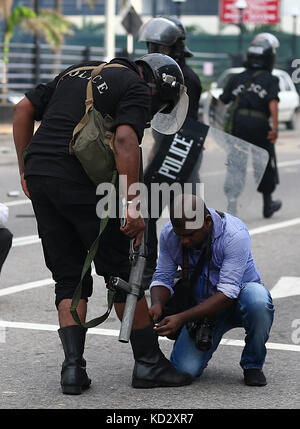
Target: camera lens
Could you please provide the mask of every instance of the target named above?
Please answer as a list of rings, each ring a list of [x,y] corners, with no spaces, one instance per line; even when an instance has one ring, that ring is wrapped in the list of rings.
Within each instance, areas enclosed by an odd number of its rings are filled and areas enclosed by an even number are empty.
[[[202,323],[198,325],[198,329],[196,330],[195,339],[195,343],[197,348],[202,351],[206,351],[210,350],[213,345],[213,324],[208,321],[205,319]]]

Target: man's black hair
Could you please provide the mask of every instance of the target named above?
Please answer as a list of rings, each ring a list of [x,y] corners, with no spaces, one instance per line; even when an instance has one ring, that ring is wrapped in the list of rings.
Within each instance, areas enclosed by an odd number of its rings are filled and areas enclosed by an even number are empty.
[[[172,224],[174,228],[179,229],[186,229],[186,224],[187,222],[191,223],[196,221],[196,215],[193,217],[186,217],[186,205],[184,208],[185,197],[189,198],[191,203],[190,207],[187,208],[191,209],[194,213],[197,208],[197,203],[201,202],[203,205],[203,223],[206,216],[210,214],[209,210],[202,199],[194,195],[181,195],[173,200],[170,206],[170,219]],[[182,209],[181,212],[181,217],[176,216],[175,210],[180,204]],[[201,228],[202,225],[198,227]]]

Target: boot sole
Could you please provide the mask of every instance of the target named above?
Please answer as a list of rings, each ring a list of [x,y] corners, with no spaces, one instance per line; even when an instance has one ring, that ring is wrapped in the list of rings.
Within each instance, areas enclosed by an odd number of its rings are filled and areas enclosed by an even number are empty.
[[[132,382],[132,387],[135,388],[143,388],[145,389],[149,388],[168,387],[176,387],[185,386],[191,384],[193,380],[191,379],[192,380],[188,380],[185,382],[175,384],[173,383],[161,383],[145,380],[136,380]]]
[[[263,213],[264,218],[268,218],[272,217],[274,213],[281,209],[282,205],[281,203],[280,206],[279,206],[275,209],[269,212],[269,211],[264,210]]]
[[[78,395],[82,393],[82,391],[87,390],[90,386],[91,382],[90,380],[89,384],[81,386],[77,386],[77,385],[70,386],[66,385],[67,386],[62,386],[62,393],[65,394],[74,395]]]

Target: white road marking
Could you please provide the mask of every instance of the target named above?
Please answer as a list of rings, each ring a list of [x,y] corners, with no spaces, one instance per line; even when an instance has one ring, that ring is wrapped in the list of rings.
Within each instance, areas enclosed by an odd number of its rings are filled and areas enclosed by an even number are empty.
[[[4,202],[3,204],[9,207],[18,206],[18,205],[31,204],[31,200],[29,199],[25,199],[23,200],[19,200]]]
[[[280,222],[273,224],[268,225],[260,227],[250,230],[249,231],[250,236],[251,236],[267,232],[292,226],[299,224],[300,224],[300,218],[297,218],[286,221]]]
[[[29,236],[25,236],[21,237],[13,238],[12,246],[13,248],[16,247],[33,244],[40,243],[41,241],[38,235],[31,235]]]
[[[281,277],[274,287],[272,288],[270,292],[273,299],[283,298],[289,296],[300,295],[300,277]]]
[[[205,167],[202,172],[202,174],[200,170],[201,178],[218,176],[221,175],[225,175],[227,171],[226,169],[222,170],[205,172]],[[283,168],[296,166],[300,165],[300,160],[291,160],[289,161],[284,161],[277,163],[277,167],[279,168]],[[250,173],[254,170],[252,169],[254,168],[250,167],[248,169],[247,167],[247,172]],[[298,170],[292,171],[294,172],[298,172]]]
[[[6,328],[25,329],[29,330],[50,331],[56,331],[59,329],[59,325],[41,324],[33,323],[17,322],[13,322],[0,320],[0,328]],[[273,343],[267,343],[266,346],[267,349],[279,350],[300,352],[300,345],[291,344]],[[89,334],[108,336],[112,336],[115,337],[119,336],[119,330],[94,328],[90,328],[87,332]],[[245,346],[245,342],[241,340],[222,339],[220,344],[225,345],[243,347]],[[165,340],[170,341],[165,337],[159,337],[160,340]]]
[[[15,293],[26,290],[43,286],[54,284],[54,281],[50,278],[48,279],[40,280],[22,284],[1,289],[0,290],[0,297],[3,296],[9,295]]]
[[[277,167],[281,168],[293,166],[300,165],[300,160],[292,160],[288,161],[284,161],[277,163]]]
[[[45,286],[54,285],[54,282],[52,278],[47,278],[49,279],[44,279],[36,281],[26,283],[18,285],[12,286],[6,288],[0,289],[0,297],[20,292],[34,288]],[[93,267],[91,274],[92,276],[96,275],[95,269]]]
[[[9,207],[11,207],[26,204],[30,204],[32,200],[28,199],[20,199],[22,200],[9,201],[2,203],[4,204]],[[292,160],[288,161],[277,162],[277,167],[282,168],[300,165],[300,160]],[[212,176],[217,175],[221,173],[225,173],[227,171],[225,170],[223,171],[209,172],[203,175],[203,177],[206,176]]]
[[[264,226],[256,228],[248,231],[251,236],[275,230],[293,226],[300,224],[300,218],[297,218]],[[33,244],[40,243],[40,238],[36,235],[29,235],[31,236],[26,236],[14,238],[13,241],[12,247],[16,247]],[[162,218],[166,218],[169,217],[169,212],[167,208],[165,208],[162,214]]]

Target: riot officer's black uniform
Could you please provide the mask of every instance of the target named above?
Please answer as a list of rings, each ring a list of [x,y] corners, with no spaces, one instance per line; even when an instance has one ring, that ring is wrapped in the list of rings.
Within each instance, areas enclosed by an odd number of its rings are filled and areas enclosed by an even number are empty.
[[[263,177],[257,190],[263,194],[264,204],[263,215],[267,218],[272,216],[274,212],[280,209],[281,205],[281,201],[272,201],[271,195],[279,182],[276,160],[274,142],[271,142],[269,133],[272,129],[269,123],[271,114],[270,109],[270,104],[273,100],[278,102],[279,82],[278,78],[271,73],[275,58],[275,48],[280,44],[274,45],[278,39],[268,33],[257,36],[250,45],[247,53],[246,70],[239,74],[232,76],[224,89],[223,93],[220,97],[221,101],[227,104],[233,101],[239,96],[239,100],[236,112],[234,117],[232,133],[233,135],[258,146],[268,151],[269,155],[269,160]],[[231,211],[234,212],[239,193],[242,189],[237,186],[231,186],[232,182],[235,178],[229,167],[227,178],[225,185],[225,192],[229,201],[228,205]],[[273,132],[277,134],[277,124],[273,125]]]
[[[72,66],[46,85],[41,84],[29,91],[16,107],[14,119],[14,136],[23,190],[31,199],[37,220],[39,233],[42,242],[46,264],[51,271],[55,284],[56,302],[60,324],[59,334],[65,354],[61,375],[61,386],[64,394],[79,394],[90,385],[83,356],[86,333],[86,328],[70,320],[70,302],[79,282],[86,255],[99,232],[100,220],[96,211],[98,200],[95,184],[90,180],[78,159],[68,151],[74,129],[84,114],[87,84],[91,81],[95,109],[105,117],[109,116],[114,120],[110,130],[114,135],[114,155],[119,175],[125,174],[129,180],[138,180],[140,150],[139,149],[145,127],[157,112],[172,111],[180,101],[180,95],[184,89],[182,73],[177,63],[167,55],[154,54],[143,56],[134,62],[120,58],[113,59],[104,69],[92,78],[91,71],[100,65],[100,61]],[[160,350],[157,337],[148,314],[143,290],[138,299],[135,317],[141,324],[137,327],[134,320],[130,339],[135,361],[132,383],[133,387],[179,386],[191,383],[191,378],[175,370]],[[130,268],[129,259],[129,236],[137,237],[139,227],[128,234],[125,229],[133,219],[138,227],[141,217],[131,218],[131,195],[125,188],[126,204],[126,225],[120,229],[120,218],[111,216],[101,238],[94,260],[96,272],[107,280],[112,275],[128,281]],[[83,288],[80,301],[81,320],[85,321],[86,303],[91,295],[93,280],[89,269],[83,280]],[[116,293],[114,301],[116,313],[121,320],[125,305],[126,295]],[[34,120],[42,120],[38,130],[33,136]],[[25,160],[25,173],[22,152],[26,147],[27,153]]]
[[[147,42],[148,53],[152,53],[157,52],[166,54],[172,57],[179,65],[183,73],[189,99],[189,104],[187,116],[195,120],[198,120],[198,114],[199,102],[202,90],[201,82],[198,76],[191,67],[186,64],[186,58],[194,56],[186,45],[186,32],[183,25],[179,19],[172,17],[159,17],[153,18],[142,27],[140,31],[139,40]],[[157,257],[157,246],[156,219],[150,218],[148,225],[148,242],[147,240],[148,251],[147,266],[145,272],[145,282],[144,287],[147,288],[155,268]],[[166,136],[152,129],[152,132],[155,142],[152,152],[157,153]],[[201,160],[201,154],[199,154],[198,161],[192,171],[188,181],[193,184],[200,182],[198,171]]]

